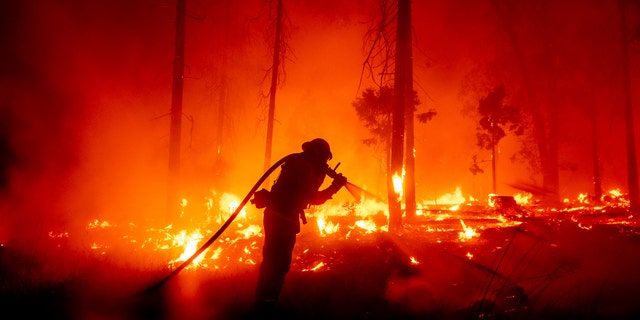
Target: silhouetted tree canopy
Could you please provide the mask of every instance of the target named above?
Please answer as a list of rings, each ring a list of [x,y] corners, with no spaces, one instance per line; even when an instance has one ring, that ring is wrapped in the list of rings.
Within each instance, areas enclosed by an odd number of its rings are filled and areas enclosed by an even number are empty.
[[[477,145],[482,148],[489,150],[498,144],[501,139],[505,137],[508,131],[518,136],[524,134],[524,128],[520,112],[520,110],[516,107],[504,104],[504,100],[506,95],[504,87],[500,85],[494,88],[486,97],[480,99],[478,106],[478,112],[481,117],[479,121],[476,135],[477,139]]]
[[[363,140],[363,144],[370,145],[382,143],[386,145],[389,141],[391,132],[391,118],[394,100],[394,89],[390,86],[383,86],[379,89],[369,88],[363,91],[362,95],[355,100],[352,104],[356,111],[359,118],[369,130],[373,137]],[[416,119],[421,123],[426,123],[438,114],[434,109],[430,109],[426,112],[415,114]],[[418,98],[416,90],[414,93],[414,111],[417,110],[417,106],[421,103]]]

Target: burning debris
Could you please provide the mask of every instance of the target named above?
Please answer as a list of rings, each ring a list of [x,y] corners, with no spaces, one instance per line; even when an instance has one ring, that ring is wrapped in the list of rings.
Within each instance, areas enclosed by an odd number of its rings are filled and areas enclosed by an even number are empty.
[[[545,214],[553,218],[564,218],[572,221],[582,228],[589,229],[591,224],[611,224],[630,225],[633,217],[624,210],[627,203],[621,194],[613,191],[598,205],[588,206],[589,202],[581,194],[574,203],[581,206],[551,210],[549,214],[530,205],[530,197],[524,196],[515,197],[490,195],[486,206],[476,201],[466,201],[458,188],[453,194],[445,195],[436,201],[423,203],[419,210],[417,219],[406,224],[407,233],[432,234],[431,240],[437,243],[450,242],[472,242],[482,238],[483,230],[518,226],[524,219]],[[220,197],[217,211],[213,207],[213,199],[206,199],[207,212],[200,221],[192,221],[190,227],[178,230],[171,225],[161,228],[149,228],[143,229],[132,223],[124,228],[105,220],[95,220],[87,223],[87,247],[97,255],[108,255],[116,247],[126,246],[125,251],[141,252],[146,251],[160,260],[167,259],[166,268],[171,269],[191,256],[203,242],[238,207],[238,197],[225,193]],[[388,213],[386,204],[373,199],[364,199],[358,202],[318,206],[309,211],[310,226],[302,229],[302,238],[312,237],[314,242],[321,237],[325,241],[367,241],[368,237],[388,232]],[[220,239],[191,263],[190,269],[223,269],[240,264],[254,265],[260,261],[261,239],[261,215],[243,210],[238,219]],[[299,264],[301,270],[312,271],[330,268],[335,261],[319,261],[316,256],[307,263]],[[48,236],[53,239],[66,239],[74,237],[65,231],[51,231]],[[183,199],[183,217],[188,214],[188,201]],[[516,198],[525,200],[516,202]]]
[[[392,318],[398,315],[433,315],[437,318],[523,316],[530,314],[551,314],[558,309],[566,310],[587,300],[572,298],[577,285],[582,287],[580,296],[605,302],[605,298],[597,294],[598,283],[586,284],[580,281],[594,279],[595,273],[607,268],[627,270],[627,264],[615,264],[616,256],[627,251],[627,241],[638,241],[638,231],[632,215],[625,208],[624,196],[610,197],[611,202],[592,203],[568,202],[565,207],[543,210],[529,199],[521,205],[517,197],[485,204],[475,200],[468,201],[457,191],[437,201],[421,203],[418,218],[406,222],[402,234],[389,234],[386,204],[373,199],[310,208],[308,216],[309,221],[300,233],[292,264],[291,283],[282,294],[285,301],[296,301],[311,309],[298,312],[329,316],[362,317],[361,309],[379,318]],[[133,223],[121,224],[99,219],[87,222],[83,235],[68,231],[50,231],[47,237],[56,248],[68,247],[80,237],[84,242],[84,252],[98,261],[108,261],[122,269],[166,273],[188,259],[237,207],[237,197],[227,194],[217,200],[206,199],[204,207],[192,201],[183,201],[183,216],[189,223],[178,223],[160,228],[143,227]],[[224,234],[186,268],[178,284],[193,278],[196,282],[219,281],[214,279],[237,279],[215,287],[234,286],[230,283],[244,283],[247,288],[253,288],[254,271],[261,258],[262,239],[261,216],[248,207]],[[251,297],[250,289],[243,289],[234,296],[218,296],[218,309],[233,306],[238,295]],[[192,206],[206,209],[201,219],[191,220]],[[322,295],[330,308],[320,308],[310,301]],[[527,215],[514,215],[510,210],[523,210]],[[623,286],[622,280],[612,277],[615,286]],[[613,261],[611,265],[602,265],[597,261]],[[590,250],[598,250],[598,260]],[[378,301],[372,308],[371,301]]]

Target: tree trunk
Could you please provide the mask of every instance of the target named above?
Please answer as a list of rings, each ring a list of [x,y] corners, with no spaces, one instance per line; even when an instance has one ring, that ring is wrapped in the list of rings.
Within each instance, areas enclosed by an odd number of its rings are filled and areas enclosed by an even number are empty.
[[[414,100],[412,60],[412,47],[411,28],[412,24],[411,9],[411,3],[407,0],[405,21],[400,22],[407,25],[403,26],[408,30],[405,35],[407,38],[402,41],[406,47],[405,57],[401,58],[406,67],[404,102],[405,114],[405,166],[406,170],[404,194],[405,196],[405,214],[408,219],[416,218],[415,172],[414,137]]]
[[[179,208],[180,176],[181,128],[182,107],[183,85],[184,59],[185,31],[186,7],[186,0],[177,0],[176,28],[175,49],[173,68],[173,78],[170,131],[169,162],[169,175],[167,205],[167,218],[171,221],[178,216]]]
[[[272,68],[272,75],[269,96],[269,106],[268,115],[267,132],[265,154],[264,171],[271,167],[271,159],[274,124],[275,106],[276,93],[278,81],[278,74],[280,62],[280,56],[282,25],[282,15],[283,7],[282,0],[278,0],[277,4],[276,25],[273,59]],[[270,179],[267,178],[264,183],[267,187],[270,183]]]
[[[497,182],[496,161],[497,163],[496,154],[496,141],[494,132],[492,130],[491,134],[492,138],[492,143],[491,141],[492,147],[491,163],[492,171],[492,192],[493,194],[497,194]],[[493,122],[492,124],[492,129],[493,127]]]
[[[410,0],[398,0],[398,10],[395,65],[394,86],[395,99],[392,117],[392,134],[391,157],[391,177],[398,176],[403,177],[404,122],[405,112],[407,69],[406,71],[407,43],[407,39],[410,39],[410,23],[409,18]],[[402,214],[401,201],[396,193],[394,197],[389,197],[389,213],[390,217],[389,226],[389,231],[396,232],[400,230],[402,223]]]
[[[624,90],[623,94],[626,125],[627,166],[628,168],[628,187],[630,206],[631,212],[637,212],[639,209],[639,192],[635,139],[635,133],[633,115],[633,110],[631,84],[629,65],[629,61],[628,44],[626,28],[626,0],[619,0],[618,4],[620,12],[621,42],[623,73],[623,80]]]
[[[591,108],[592,134],[592,139],[593,173],[594,193],[594,197],[595,203],[600,203],[602,195],[602,190],[600,173],[599,164],[599,156],[598,135],[597,118],[597,108],[592,103]]]
[[[225,28],[223,48],[220,69],[220,83],[218,95],[217,117],[215,147],[214,164],[214,187],[219,188],[224,180],[225,169],[223,156],[225,151],[224,145],[225,121],[226,118],[225,111],[228,101],[228,80],[227,67],[229,51],[228,50],[228,41],[230,24],[231,4],[230,0],[226,2],[226,12],[224,20],[224,28]]]

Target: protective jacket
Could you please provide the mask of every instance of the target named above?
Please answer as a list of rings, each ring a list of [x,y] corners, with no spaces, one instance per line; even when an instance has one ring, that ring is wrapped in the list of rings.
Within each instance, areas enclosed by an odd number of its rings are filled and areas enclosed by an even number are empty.
[[[323,190],[318,190],[323,184],[328,168],[327,162],[320,162],[311,155],[304,152],[291,155],[287,161],[282,165],[281,171],[270,192],[269,200],[267,204],[265,214],[276,214],[289,221],[295,224],[298,233],[300,230],[299,216],[305,224],[306,222],[304,211],[310,205],[318,205],[322,204],[331,198],[343,186],[333,182],[329,187]]]

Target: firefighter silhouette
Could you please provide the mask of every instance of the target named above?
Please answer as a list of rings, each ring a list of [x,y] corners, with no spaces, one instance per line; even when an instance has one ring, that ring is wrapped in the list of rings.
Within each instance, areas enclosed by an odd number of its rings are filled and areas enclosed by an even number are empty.
[[[326,175],[332,172],[327,163],[333,157],[329,145],[324,139],[319,138],[302,143],[302,152],[289,155],[282,165],[280,173],[270,191],[262,190],[256,193],[252,202],[259,208],[265,207],[263,219],[264,234],[263,259],[260,266],[259,273],[255,294],[256,310],[267,312],[272,311],[276,308],[278,300],[286,275],[289,271],[297,235],[300,231],[300,220],[306,223],[304,210],[310,205],[320,205],[328,200],[346,184],[347,180],[342,174],[331,174],[333,180],[330,186],[323,190],[319,190],[323,183]]]

